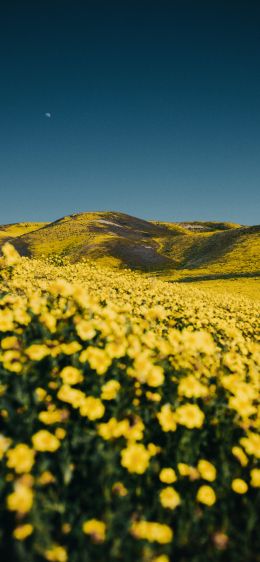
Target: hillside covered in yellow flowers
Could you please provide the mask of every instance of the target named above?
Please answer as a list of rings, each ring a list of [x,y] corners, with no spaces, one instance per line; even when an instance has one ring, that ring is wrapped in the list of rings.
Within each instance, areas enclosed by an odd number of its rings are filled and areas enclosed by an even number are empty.
[[[60,562],[203,562],[256,562],[258,551],[257,511],[260,485],[259,384],[259,305],[251,299],[230,294],[222,295],[189,283],[173,283],[141,272],[123,268],[107,267],[98,260],[60,261],[52,256],[21,257],[9,242],[3,244],[0,268],[0,392],[1,417],[0,452],[2,463],[0,478],[0,559],[21,562],[55,561]],[[48,230],[48,225],[30,233],[26,224],[27,234],[18,235],[32,241]],[[240,230],[233,227],[218,233]]]
[[[237,277],[258,277],[260,269],[259,236],[260,226],[243,226],[231,223],[203,222],[172,223],[147,221],[118,212],[97,212],[95,213],[80,213],[64,217],[51,223],[20,223],[0,227],[0,245],[9,240],[22,255],[34,257],[56,257],[74,262],[89,258],[103,264],[120,268],[125,267],[146,271],[176,279],[186,280]]]

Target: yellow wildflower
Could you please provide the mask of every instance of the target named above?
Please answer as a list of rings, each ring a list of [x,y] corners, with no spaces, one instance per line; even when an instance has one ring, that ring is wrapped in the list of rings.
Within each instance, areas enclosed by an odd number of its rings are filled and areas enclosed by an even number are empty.
[[[177,491],[172,487],[169,486],[165,488],[160,492],[160,501],[163,507],[171,509],[175,509],[181,502],[181,501],[180,497]]]
[[[77,384],[83,381],[83,376],[81,372],[76,368],[72,366],[65,366],[60,373],[60,377],[61,377],[64,384],[73,385]]]
[[[154,522],[150,522],[143,520],[141,521],[136,521],[132,524],[131,528],[131,532],[135,538],[140,539],[147,540],[150,542],[157,542],[161,544],[166,544],[171,542],[173,537],[173,532],[171,528],[167,525]]]
[[[257,433],[249,432],[247,437],[244,437],[240,439],[240,443],[244,448],[249,455],[254,455],[256,458],[260,458],[260,437]]]
[[[30,471],[34,463],[35,452],[25,444],[18,444],[16,447],[7,451],[7,464],[8,468],[12,468],[18,473],[26,473]]]
[[[31,535],[33,531],[33,527],[32,525],[27,523],[28,524],[20,525],[14,529],[13,534],[13,535],[16,540],[24,540],[29,536]]]
[[[237,446],[234,446],[232,449],[232,454],[235,456],[242,466],[246,466],[248,463],[248,459],[243,450],[243,449]]]
[[[32,345],[28,347],[25,351],[25,352],[30,359],[35,361],[39,361],[41,360],[48,355],[49,355],[50,351],[46,345],[40,344],[32,344]]]
[[[76,331],[79,336],[83,341],[90,340],[94,338],[96,334],[96,330],[94,329],[93,324],[89,321],[83,319],[76,323]]]
[[[105,349],[89,346],[86,350],[82,351],[80,355],[80,361],[83,363],[88,362],[91,368],[96,371],[99,376],[105,374],[112,361],[108,355]]]
[[[67,562],[68,558],[67,552],[65,548],[59,545],[54,545],[53,547],[45,551],[45,559],[51,562]]]
[[[173,431],[175,431],[177,427],[175,414],[172,410],[170,406],[170,404],[166,404],[164,405],[163,405],[160,411],[157,415],[160,424],[164,432]]]
[[[29,512],[33,504],[33,493],[30,487],[21,484],[17,484],[15,488],[14,492],[13,492],[7,496],[7,506],[10,511],[15,511],[22,514]]]
[[[60,427],[58,427],[55,431],[55,435],[58,439],[63,440],[65,437],[67,433],[65,429]]]
[[[37,398],[39,401],[43,401],[44,399],[45,397],[46,399],[47,394],[46,390],[40,387],[37,387],[35,391]]]
[[[19,348],[19,342],[16,336],[8,336],[4,338],[3,338],[1,342],[1,346],[3,350],[5,350]]]
[[[104,400],[111,400],[115,398],[116,398],[121,386],[119,382],[115,380],[110,380],[102,386],[102,391],[101,398]]]
[[[200,428],[203,424],[205,416],[199,407],[195,404],[185,404],[177,408],[175,413],[177,421],[180,425],[183,425],[190,429],[196,428]]]
[[[248,491],[248,487],[247,483],[243,480],[239,478],[237,478],[233,480],[231,486],[234,492],[235,492],[242,495],[243,494],[244,494]]]
[[[213,506],[216,501],[216,496],[214,491],[210,486],[204,485],[199,488],[199,489],[197,493],[197,501],[204,504],[208,506]]]
[[[180,396],[184,396],[188,398],[195,398],[204,397],[208,394],[208,390],[206,386],[203,385],[200,381],[196,379],[196,377],[192,375],[188,375],[187,377],[182,378],[179,384],[178,389],[178,393]]]
[[[95,519],[91,519],[89,520],[84,522],[82,528],[84,533],[90,535],[94,541],[98,543],[100,542],[104,542],[106,535],[106,525],[103,521]]]
[[[21,259],[20,255],[11,243],[7,242],[2,246],[2,252],[7,266],[13,266],[17,264]]]
[[[199,478],[199,473],[197,469],[195,467],[187,465],[188,464],[182,463],[178,463],[178,470],[181,476],[188,476],[191,481],[195,480]]]
[[[51,483],[55,482],[55,478],[51,472],[49,471],[44,471],[39,477],[37,481],[40,485],[47,485]]]
[[[171,468],[166,468],[162,469],[159,475],[161,482],[169,484],[174,483],[177,479],[177,477],[175,471]]]
[[[118,495],[122,497],[126,496],[128,493],[128,491],[122,482],[115,482],[112,487],[112,491]]]
[[[80,407],[80,412],[81,416],[88,417],[88,419],[93,420],[99,419],[103,417],[105,412],[105,408],[101,400],[92,396],[91,396],[84,398],[84,399]]]
[[[10,439],[5,437],[4,435],[0,434],[0,460],[2,459],[4,455],[8,448],[9,446],[10,448],[11,441]]]
[[[143,474],[149,466],[150,455],[146,448],[141,444],[134,444],[130,444],[130,445],[121,451],[121,463],[123,467],[127,468],[128,471],[132,473]]]
[[[47,425],[58,423],[63,419],[64,412],[63,410],[55,409],[57,410],[49,411],[44,411],[40,412],[38,416],[39,420],[46,424]]]
[[[250,471],[251,480],[251,486],[256,487],[260,487],[260,469],[256,468],[255,468]]]
[[[57,437],[50,433],[49,431],[45,430],[40,430],[32,436],[32,438],[33,446],[36,451],[45,452],[53,452],[57,450],[60,446],[60,442],[57,438]]]
[[[215,480],[216,478],[216,469],[213,464],[206,460],[202,459],[203,460],[200,460],[197,467],[200,474],[203,479],[211,482]]]

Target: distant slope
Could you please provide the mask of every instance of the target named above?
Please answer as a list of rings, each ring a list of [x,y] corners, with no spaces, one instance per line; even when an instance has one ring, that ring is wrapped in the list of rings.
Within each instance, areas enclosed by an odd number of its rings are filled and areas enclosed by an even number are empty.
[[[211,233],[190,233],[190,236],[184,234],[174,239],[167,241],[163,249],[163,253],[169,257],[173,256],[178,260],[178,264],[175,269],[175,273],[178,278],[188,276],[209,276],[246,275],[259,275],[260,265],[260,226],[253,226],[251,227],[240,227]]]
[[[155,221],[147,221],[119,212],[76,213],[49,223],[22,223],[14,225],[7,225],[0,227],[0,244],[9,239],[23,255],[39,257],[57,256],[76,262],[88,258],[117,267],[128,267],[152,272],[172,279],[185,280],[259,275],[260,226],[243,226],[226,222],[192,222],[174,223]]]
[[[30,222],[28,223],[16,223],[4,225],[0,225],[0,242],[9,240],[13,238],[19,237],[22,235],[38,229],[46,225],[48,223],[41,222],[33,223],[35,222]]]
[[[98,212],[94,213],[81,213],[62,218],[39,229],[23,235],[15,240],[15,245],[22,254],[35,257],[57,255],[68,258],[72,261],[77,261],[86,257],[116,265],[120,265],[138,268],[156,269],[171,265],[171,259],[159,253],[159,244],[156,239],[168,235],[167,229],[148,222],[122,213],[106,212]]]

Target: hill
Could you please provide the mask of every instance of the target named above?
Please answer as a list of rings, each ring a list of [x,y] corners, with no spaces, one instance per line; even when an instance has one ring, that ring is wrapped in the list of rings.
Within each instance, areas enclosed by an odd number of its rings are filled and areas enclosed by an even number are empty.
[[[51,223],[22,223],[0,226],[0,245],[7,240],[13,243],[20,253],[24,256],[66,259],[74,263],[86,258],[116,267],[127,267],[148,272],[171,279],[184,281],[236,277],[259,277],[259,240],[260,226],[246,226],[225,222],[189,222],[175,223],[143,220],[120,212],[94,212],[92,213],[79,213],[63,217]]]

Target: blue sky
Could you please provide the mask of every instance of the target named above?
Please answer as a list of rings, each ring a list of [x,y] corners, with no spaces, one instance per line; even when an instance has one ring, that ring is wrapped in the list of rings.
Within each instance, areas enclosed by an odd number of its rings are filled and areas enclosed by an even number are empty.
[[[118,210],[144,218],[178,221],[187,220],[228,220],[245,224],[259,223],[260,147],[260,5],[258,1],[131,0],[59,0],[17,1],[9,0],[1,9],[0,38],[1,87],[0,92],[0,223],[36,220],[52,220],[74,212],[101,210]]]

